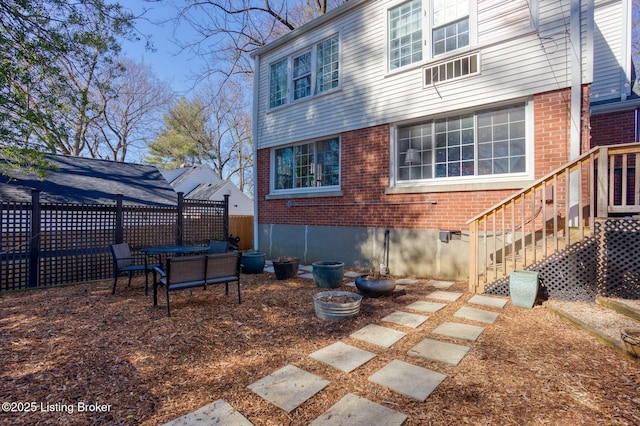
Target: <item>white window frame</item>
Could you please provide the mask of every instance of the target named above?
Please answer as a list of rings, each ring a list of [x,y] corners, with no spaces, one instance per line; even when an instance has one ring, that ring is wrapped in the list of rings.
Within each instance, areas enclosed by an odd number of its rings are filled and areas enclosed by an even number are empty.
[[[385,50],[386,58],[386,69],[387,73],[393,73],[401,71],[425,64],[437,60],[441,60],[450,56],[454,56],[459,55],[463,52],[470,51],[477,47],[477,2],[468,0],[469,40],[468,45],[437,55],[433,53],[433,0],[422,0],[423,15],[422,18],[422,36],[423,40],[422,47],[422,60],[394,68],[391,67],[391,48],[390,43],[391,29],[390,25],[391,11],[392,10],[411,0],[394,1],[387,9],[386,18]]]
[[[269,78],[267,102],[268,111],[303,101],[312,98],[336,91],[341,88],[342,72],[341,68],[343,63],[342,58],[341,33],[337,32],[314,43],[309,47],[299,50],[285,58],[281,57],[269,63]],[[322,91],[318,91],[317,83],[318,75],[318,70],[317,51],[319,45],[334,38],[337,38],[338,48],[338,79],[337,86]],[[286,61],[287,67],[287,95],[285,100],[282,104],[273,106],[271,102],[272,94],[271,89],[272,67],[277,64]],[[294,77],[294,60],[310,53],[310,72],[305,74]],[[308,95],[296,98],[295,86],[295,82],[309,76],[310,84],[310,89]]]
[[[512,184],[516,182],[530,181],[534,179],[534,122],[533,99],[529,99],[493,105],[487,105],[469,110],[451,112],[441,115],[426,117],[422,119],[396,123],[390,127],[391,154],[390,175],[390,188],[439,188],[453,190],[452,185],[460,185],[459,189],[474,189],[469,185],[481,184],[504,183]],[[473,114],[477,118],[477,114],[494,109],[519,104],[524,102],[525,114],[525,160],[526,168],[524,172],[486,175],[477,175],[478,148],[477,125],[475,129],[474,145],[475,149],[474,160],[475,164],[474,175],[449,177],[436,177],[424,179],[408,180],[400,180],[398,175],[399,153],[398,148],[399,128],[427,122],[434,122],[438,119],[468,114]],[[435,169],[435,161],[431,163]]]
[[[306,193],[318,193],[339,191],[341,187],[342,169],[342,141],[340,136],[334,136],[324,137],[307,141],[290,144],[271,148],[270,157],[270,194],[275,195],[295,194]],[[276,151],[283,149],[292,148],[298,146],[313,145],[313,154],[314,174],[319,175],[317,169],[319,165],[317,160],[318,154],[318,143],[327,142],[332,140],[337,140],[338,144],[338,185],[314,186],[308,186],[279,189],[277,187],[277,178],[276,169],[277,165],[276,158]],[[297,164],[294,164],[291,173],[294,173]],[[292,178],[294,183],[296,179],[295,174]]]

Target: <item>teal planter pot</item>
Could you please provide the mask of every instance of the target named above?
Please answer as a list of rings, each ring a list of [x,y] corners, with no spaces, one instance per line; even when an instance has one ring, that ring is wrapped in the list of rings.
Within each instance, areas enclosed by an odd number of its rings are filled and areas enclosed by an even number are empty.
[[[535,303],[538,294],[539,284],[538,272],[534,271],[513,271],[509,277],[509,289],[512,302],[514,306],[522,307],[531,309]]]
[[[312,274],[317,287],[324,288],[336,288],[340,286],[344,278],[344,263],[337,261],[319,261],[312,264],[313,269]]]
[[[258,274],[263,272],[265,264],[266,256],[265,252],[250,252],[246,253],[243,253],[241,260],[242,272],[246,274]]]

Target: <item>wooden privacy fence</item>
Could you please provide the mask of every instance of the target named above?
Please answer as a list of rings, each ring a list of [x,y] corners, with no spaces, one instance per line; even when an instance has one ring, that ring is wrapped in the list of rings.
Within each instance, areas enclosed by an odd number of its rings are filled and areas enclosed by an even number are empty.
[[[251,250],[253,247],[254,236],[253,231],[253,222],[254,216],[244,215],[241,216],[231,215],[229,217],[229,234],[235,237],[239,237],[240,239],[238,248],[242,251]]]
[[[174,206],[155,206],[123,205],[121,195],[110,205],[66,204],[46,204],[40,202],[39,192],[33,191],[31,203],[0,203],[0,291],[14,290],[26,288],[55,286],[64,284],[106,279],[112,277],[112,262],[109,245],[122,242],[129,243],[135,256],[141,247],[164,245],[206,245],[210,239],[223,240],[229,235],[228,196],[222,201],[184,199],[183,194],[178,192],[178,203]]]
[[[470,291],[482,293],[485,285],[506,276],[516,269],[523,269],[548,256],[593,234],[595,217],[604,218],[610,215],[628,215],[640,212],[640,174],[636,173],[636,166],[640,160],[640,144],[622,144],[594,148],[564,166],[541,178],[528,188],[524,189],[468,221],[470,229],[470,274],[469,279]]]

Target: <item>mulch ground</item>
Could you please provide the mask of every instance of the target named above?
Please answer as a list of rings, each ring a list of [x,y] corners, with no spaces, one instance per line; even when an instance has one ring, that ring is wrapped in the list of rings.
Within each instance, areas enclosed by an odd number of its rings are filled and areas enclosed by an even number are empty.
[[[613,350],[539,306],[529,310],[506,305],[495,324],[488,326],[476,342],[449,340],[472,348],[457,367],[409,356],[407,352],[472,296],[468,292],[451,306],[435,314],[391,348],[382,349],[348,338],[349,334],[400,309],[434,291],[425,280],[383,299],[364,299],[359,316],[346,321],[326,322],[314,316],[312,296],[319,291],[309,279],[277,280],[272,274],[242,275],[243,303],[238,305],[234,286],[226,297],[222,286],[172,294],[172,318],[167,317],[164,293],[160,293],[159,306],[152,307],[152,295],[144,296],[142,277],[136,279],[130,288],[123,277],[115,295],[111,295],[109,282],[0,295],[0,401],[2,405],[0,424],[23,425],[159,425],[222,398],[256,425],[307,425],[350,392],[408,415],[407,425],[497,424],[572,425],[640,425],[640,363]],[[247,386],[290,363],[331,381],[324,390],[288,414],[254,394]],[[411,400],[366,379],[395,358],[442,373],[448,376],[424,402]],[[339,340],[375,353],[378,357],[348,374],[309,358],[309,354]],[[452,290],[466,291],[466,283],[457,283]],[[384,326],[409,331],[385,322]],[[354,291],[346,286],[338,290]]]

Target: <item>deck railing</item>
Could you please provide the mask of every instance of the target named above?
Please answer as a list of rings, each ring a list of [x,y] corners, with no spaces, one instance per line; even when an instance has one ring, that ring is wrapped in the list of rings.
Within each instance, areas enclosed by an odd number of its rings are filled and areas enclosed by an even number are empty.
[[[468,221],[470,232],[470,267],[469,286],[472,292],[482,293],[486,284],[504,277],[514,270],[523,269],[560,250],[591,235],[595,218],[613,215],[630,215],[640,213],[640,174],[636,173],[636,165],[640,160],[640,144],[624,144],[594,148],[562,167],[541,178],[528,187],[518,192]]]

